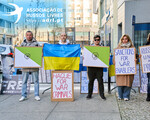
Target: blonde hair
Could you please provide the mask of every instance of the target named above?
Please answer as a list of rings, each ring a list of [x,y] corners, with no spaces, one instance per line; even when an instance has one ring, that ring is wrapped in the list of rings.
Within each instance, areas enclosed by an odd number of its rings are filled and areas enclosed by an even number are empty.
[[[147,39],[148,42],[150,42],[150,34],[149,32]]]
[[[129,35],[125,34],[120,38],[120,40],[118,46],[119,47],[120,47],[125,36],[126,38],[127,36],[128,42],[130,42],[131,46],[131,47],[135,47],[134,46],[131,39],[130,39]]]

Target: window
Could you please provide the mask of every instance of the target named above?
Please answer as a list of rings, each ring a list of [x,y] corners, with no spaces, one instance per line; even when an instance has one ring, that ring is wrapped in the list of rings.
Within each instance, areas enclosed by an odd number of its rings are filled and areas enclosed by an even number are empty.
[[[11,12],[11,9],[7,7],[6,8],[6,12]]]
[[[146,44],[147,42],[147,37],[150,32],[150,23],[146,23],[148,24],[135,24],[134,33],[134,46],[135,46],[138,53],[139,53],[139,46],[142,46]]]
[[[4,20],[0,19],[0,27],[5,27]]]
[[[6,26],[7,28],[11,28],[11,22],[6,22]]]
[[[4,12],[4,8],[3,4],[0,4],[0,11]]]
[[[6,47],[4,47],[0,46],[0,54],[6,50]]]

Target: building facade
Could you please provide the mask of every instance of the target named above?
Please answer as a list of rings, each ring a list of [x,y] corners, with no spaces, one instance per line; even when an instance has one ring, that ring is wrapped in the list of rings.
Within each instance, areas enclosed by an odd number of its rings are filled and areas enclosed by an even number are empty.
[[[118,3],[118,39],[124,34],[128,34],[131,38],[135,46],[138,53],[139,53],[139,51],[138,47],[146,44],[147,38],[148,33],[150,33],[150,20],[149,13],[150,9],[149,4],[150,6],[150,0],[119,0]]]
[[[148,14],[149,14],[150,9],[149,4],[150,6],[150,0],[97,0],[97,13],[99,16],[99,30],[103,40],[105,46],[110,46],[111,50],[111,53],[113,53],[113,49],[117,47],[117,45],[122,35],[127,34],[129,35],[133,42],[135,46],[137,51],[139,52],[138,47],[144,45],[146,42],[148,33],[150,33],[150,18]]]
[[[10,17],[12,16],[5,16],[3,15],[8,13],[6,12],[10,12],[15,10],[14,7],[13,7],[9,5],[8,6],[8,2],[11,2],[12,4],[13,0],[7,0],[9,1],[5,0],[1,0],[0,3],[0,44],[5,44],[12,45],[13,43],[13,38],[15,35],[15,28],[14,21],[15,23],[14,19],[15,20],[14,16]]]
[[[102,42],[104,46],[110,46],[111,53],[112,51],[113,53],[114,42],[115,44],[114,40],[114,37],[117,37],[115,36],[114,35],[115,31],[116,33],[116,29],[115,25],[116,19],[115,20],[116,16],[116,10],[113,8],[116,8],[115,5],[116,7],[116,3],[115,0],[97,0],[96,6],[97,4],[96,10],[96,14],[98,14],[99,18],[98,16],[99,26],[99,33],[102,38]]]
[[[74,32],[75,33],[71,35],[74,36],[76,36],[72,39],[76,41],[75,42],[83,45],[88,44],[91,42],[92,42],[93,38],[94,35],[97,34],[98,30],[98,15],[94,14],[94,5],[96,4],[92,4],[96,1],[94,0],[67,0],[66,3],[66,27],[73,28]]]

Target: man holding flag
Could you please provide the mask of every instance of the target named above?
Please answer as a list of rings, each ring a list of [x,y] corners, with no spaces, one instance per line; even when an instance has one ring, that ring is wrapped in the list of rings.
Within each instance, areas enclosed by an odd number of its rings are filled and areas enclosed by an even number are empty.
[[[61,33],[60,38],[60,40],[58,44],[66,44],[64,45],[70,44],[69,40],[67,38],[67,34],[65,33]]]
[[[47,70],[79,70],[80,57],[81,49],[79,44],[70,45],[69,42],[69,40],[67,40],[67,34],[65,33],[61,33],[60,38],[60,40],[58,44],[44,44],[43,50],[44,64],[44,69]]]

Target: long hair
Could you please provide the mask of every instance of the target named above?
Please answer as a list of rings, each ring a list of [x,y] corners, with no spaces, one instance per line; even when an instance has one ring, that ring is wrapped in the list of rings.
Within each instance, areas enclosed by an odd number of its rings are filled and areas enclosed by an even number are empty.
[[[135,47],[134,46],[131,39],[130,39],[129,35],[125,34],[121,37],[121,38],[119,42],[118,47],[120,47],[123,42],[122,42],[125,36],[126,37],[128,38],[128,42],[130,42],[131,46],[131,47]]]
[[[148,42],[150,42],[150,34],[149,32],[147,39]]]

